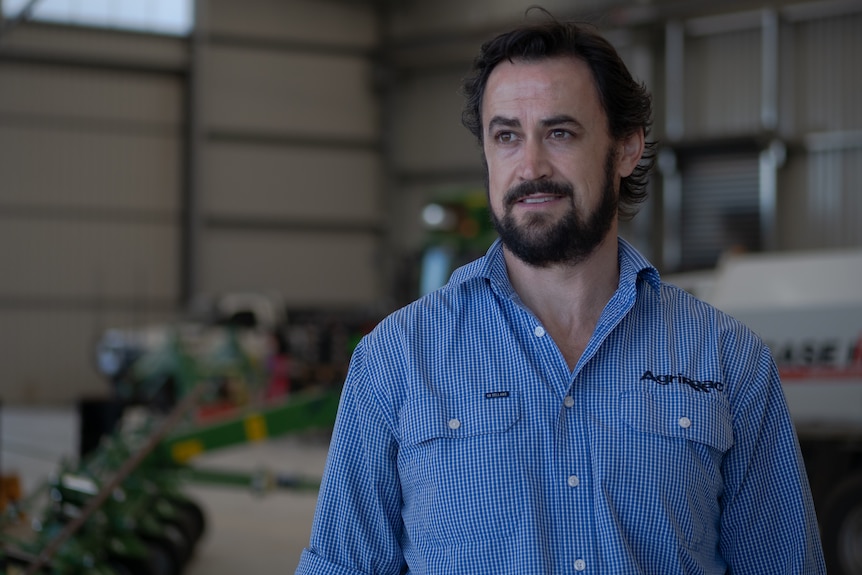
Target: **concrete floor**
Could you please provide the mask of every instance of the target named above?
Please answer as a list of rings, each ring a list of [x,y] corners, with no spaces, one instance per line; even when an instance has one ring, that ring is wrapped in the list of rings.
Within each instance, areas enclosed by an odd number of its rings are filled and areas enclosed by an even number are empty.
[[[183,575],[234,575],[238,573],[293,573],[303,548],[307,544],[316,501],[316,491],[271,491],[260,495],[242,488],[189,485],[186,492],[201,504],[207,517],[207,529]],[[26,496],[38,487],[64,458],[77,458],[79,420],[75,408],[23,408],[6,405],[0,411],[0,472],[18,474]],[[204,467],[242,471],[262,470],[319,480],[322,475],[328,446],[328,436],[323,434],[273,439],[203,454],[194,464]]]
[[[200,543],[196,555],[186,570],[186,575],[223,575],[241,573],[293,573],[297,564],[302,550],[307,544],[317,496],[316,491],[274,491],[260,495],[234,488],[196,486],[188,488],[188,493],[203,505],[209,517],[208,531]],[[197,464],[238,469],[256,470],[264,467],[270,470],[320,479],[322,475],[328,445],[321,437],[309,438],[305,437],[274,440],[208,455]]]

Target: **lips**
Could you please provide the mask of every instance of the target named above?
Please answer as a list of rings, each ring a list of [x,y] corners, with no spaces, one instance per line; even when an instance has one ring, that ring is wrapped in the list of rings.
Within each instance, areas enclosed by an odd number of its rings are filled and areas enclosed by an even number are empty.
[[[519,200],[519,203],[528,204],[539,204],[548,202],[556,200],[561,198],[561,196],[529,196]]]
[[[523,182],[509,190],[506,194],[504,199],[505,205],[512,206],[516,204],[527,205],[538,205],[566,198],[572,198],[574,195],[574,191],[571,185],[564,183],[545,180],[529,181]]]

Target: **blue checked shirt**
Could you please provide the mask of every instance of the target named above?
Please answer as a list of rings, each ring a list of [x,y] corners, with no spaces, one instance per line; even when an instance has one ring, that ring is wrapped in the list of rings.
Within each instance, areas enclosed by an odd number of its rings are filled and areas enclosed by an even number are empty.
[[[500,243],[493,244],[486,256],[456,271],[446,286],[389,316],[358,345],[343,391],[310,541],[300,561],[297,574],[655,574],[825,574],[813,506],[796,439],[770,352],[752,332],[721,312],[660,281],[658,273],[633,247],[619,240],[620,281],[574,371],[533,314],[520,301],[508,279]]]

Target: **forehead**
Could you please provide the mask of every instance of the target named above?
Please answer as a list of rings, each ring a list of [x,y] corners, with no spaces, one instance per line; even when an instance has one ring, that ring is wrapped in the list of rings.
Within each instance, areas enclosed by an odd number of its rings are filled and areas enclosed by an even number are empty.
[[[565,114],[573,115],[582,123],[600,122],[605,125],[605,115],[591,70],[585,61],[575,57],[563,56],[532,61],[524,60],[504,60],[494,68],[488,79],[482,101],[482,117],[485,128],[492,117],[499,116],[526,121],[528,116],[537,114],[541,116]]]

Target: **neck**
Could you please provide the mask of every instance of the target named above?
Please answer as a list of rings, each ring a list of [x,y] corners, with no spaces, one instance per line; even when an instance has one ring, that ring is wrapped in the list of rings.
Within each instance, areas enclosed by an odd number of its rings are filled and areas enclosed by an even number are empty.
[[[511,283],[525,306],[534,313],[557,344],[572,370],[586,346],[605,306],[616,290],[619,282],[618,245],[616,234],[613,229],[587,259],[574,264],[560,264],[543,268],[533,267],[516,258],[510,251],[503,250]]]

